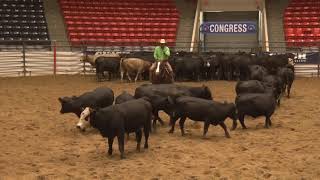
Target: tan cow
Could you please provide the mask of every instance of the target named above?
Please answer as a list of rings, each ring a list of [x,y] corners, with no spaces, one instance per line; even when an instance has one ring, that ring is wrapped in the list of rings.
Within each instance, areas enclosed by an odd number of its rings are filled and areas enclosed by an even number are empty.
[[[132,81],[130,74],[136,73],[135,82],[136,82],[141,74],[146,71],[149,71],[149,69],[151,66],[151,62],[146,61],[139,58],[123,58],[125,59],[121,59],[120,63],[121,81],[123,81],[123,77],[125,72],[130,82]]]

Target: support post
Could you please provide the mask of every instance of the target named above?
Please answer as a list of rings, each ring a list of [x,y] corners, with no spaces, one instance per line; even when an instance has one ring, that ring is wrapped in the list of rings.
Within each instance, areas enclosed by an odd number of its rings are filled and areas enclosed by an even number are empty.
[[[22,47],[23,47],[22,51],[23,65],[23,76],[26,77],[26,62],[25,47],[25,42],[22,42]]]
[[[57,65],[57,61],[56,48],[56,41],[53,41],[53,58],[54,62],[53,64],[54,68],[53,66],[54,75],[54,78],[56,78]]]

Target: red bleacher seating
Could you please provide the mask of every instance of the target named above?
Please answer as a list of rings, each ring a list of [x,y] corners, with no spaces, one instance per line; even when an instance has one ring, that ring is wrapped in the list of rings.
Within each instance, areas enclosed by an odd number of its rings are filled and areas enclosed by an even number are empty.
[[[284,28],[285,38],[288,46],[296,46],[300,47],[307,46],[320,46],[320,1],[316,0],[292,0],[288,6],[285,10],[284,15]]]
[[[164,38],[168,41],[169,45],[174,45],[176,38],[177,28],[179,20],[179,14],[173,0],[159,0],[155,1],[151,0],[123,0],[120,2],[112,0],[59,0],[62,13],[64,17],[70,41],[72,45],[78,45],[83,43],[89,45],[115,45],[132,46],[141,45],[145,46],[154,45],[159,39]]]

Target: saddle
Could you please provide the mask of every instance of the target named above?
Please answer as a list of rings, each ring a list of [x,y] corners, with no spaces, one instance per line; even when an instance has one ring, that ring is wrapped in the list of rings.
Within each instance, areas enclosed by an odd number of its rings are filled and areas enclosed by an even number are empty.
[[[166,63],[161,62],[157,62],[157,66],[156,68],[152,73],[151,79],[150,79],[153,84],[172,83],[173,83],[173,79],[172,75],[169,70],[165,64]]]

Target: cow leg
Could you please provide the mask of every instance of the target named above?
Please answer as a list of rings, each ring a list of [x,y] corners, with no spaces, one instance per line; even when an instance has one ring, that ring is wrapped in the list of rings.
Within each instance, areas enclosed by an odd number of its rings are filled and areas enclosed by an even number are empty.
[[[147,149],[148,147],[148,142],[149,134],[150,130],[149,132],[150,128],[150,123],[149,125],[145,125],[144,127],[144,131],[145,141],[144,148]]]
[[[225,136],[228,138],[230,138],[230,135],[224,122],[221,122],[219,125],[223,128],[225,132]]]
[[[111,80],[111,72],[108,72],[109,80],[110,82]]]
[[[184,136],[185,135],[184,128],[184,123],[186,119],[186,117],[182,117],[179,122],[180,127],[181,131],[181,135]]]
[[[240,117],[239,115],[239,120],[243,129],[247,129],[247,127],[245,125],[244,120],[244,116],[246,115],[241,115]]]
[[[136,83],[140,74],[140,71],[138,71],[135,78],[135,83]]]
[[[292,83],[289,83],[287,87],[287,98],[290,98],[290,94]]]
[[[117,137],[118,141],[119,150],[121,155],[120,154],[121,159],[124,159],[125,158],[124,153],[124,132],[120,132]]]
[[[138,152],[140,152],[140,148],[142,136],[142,132],[141,129],[138,129],[136,132],[136,138],[137,144],[137,148],[136,148]]]
[[[206,135],[208,131],[208,129],[210,125],[210,120],[205,120],[204,126],[203,137],[204,138],[206,138]]]
[[[278,97],[277,104],[279,108],[280,106],[281,97]]]
[[[269,116],[266,116],[265,123],[265,128],[269,128],[270,127],[270,123],[271,121]]]
[[[237,127],[237,120],[233,120],[233,124],[231,130],[235,130]]]
[[[155,119],[154,117],[154,119],[159,121],[162,126],[164,125],[164,121],[159,117],[158,111],[157,110],[154,114]]]
[[[168,133],[173,133],[174,131],[175,124],[178,118],[175,118],[170,120],[171,122],[171,128]]]
[[[156,132],[156,123],[158,120],[163,127],[164,123],[163,121],[159,116],[158,111],[154,111],[156,112],[153,112],[153,117],[154,115],[153,122],[153,128]]]
[[[109,147],[108,152],[109,155],[112,155],[112,150],[113,152],[112,147],[114,139],[114,137],[108,137],[108,143]]]
[[[121,82],[123,82],[123,80],[124,72],[122,71],[120,72],[121,78]]]
[[[268,123],[269,121],[269,126],[272,126],[271,118],[269,116],[269,120]]]
[[[130,76],[129,72],[126,73],[126,74],[129,81],[130,83],[132,80]]]

